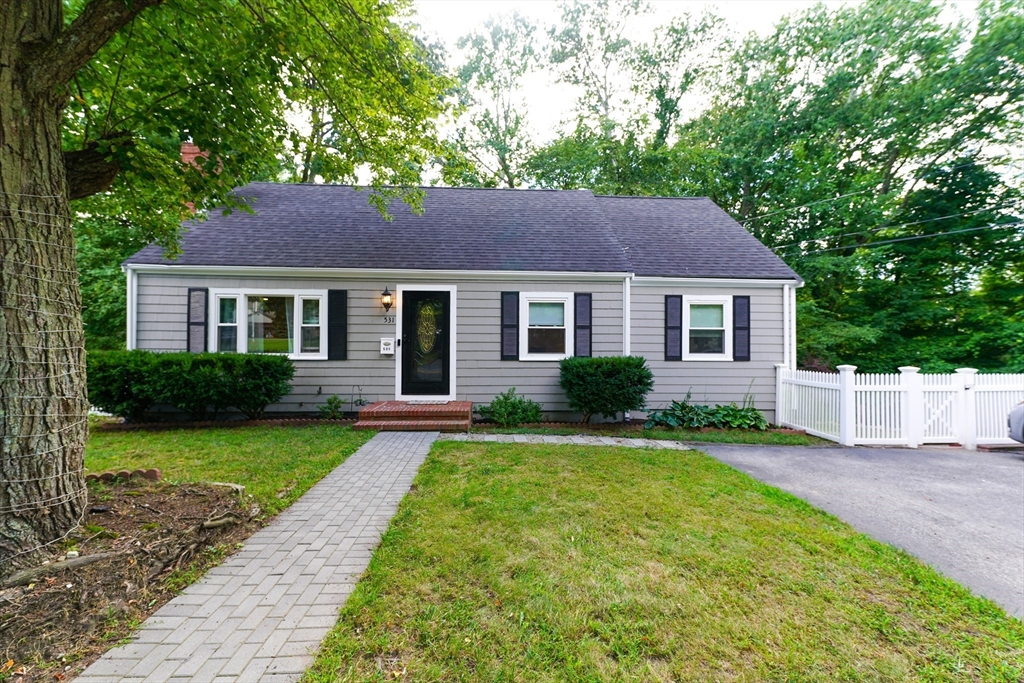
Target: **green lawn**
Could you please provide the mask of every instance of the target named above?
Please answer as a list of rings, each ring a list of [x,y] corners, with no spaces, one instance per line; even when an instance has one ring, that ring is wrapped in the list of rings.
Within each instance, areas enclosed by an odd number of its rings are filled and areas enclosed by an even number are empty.
[[[829,515],[699,453],[595,447],[439,442],[425,464],[305,681],[658,681],[681,680],[778,681],[1020,681],[1024,673],[1024,625],[904,553],[866,537]]]
[[[120,469],[159,468],[168,481],[218,481],[242,484],[267,513],[274,514],[287,507],[369,439],[375,432],[354,430],[343,426],[326,425],[298,427],[256,427],[154,431],[95,431],[89,436],[85,457],[87,472],[116,471]]]
[[[641,430],[611,429],[594,429],[582,424],[578,427],[534,427],[504,428],[488,426],[476,426],[471,431],[481,433],[574,435],[579,434],[591,434],[601,436],[676,440],[684,442],[705,443],[720,443],[813,446],[835,445],[832,442],[805,434],[782,433],[776,430],[761,431],[740,429],[727,429],[704,432],[684,429],[673,430],[663,429]]]

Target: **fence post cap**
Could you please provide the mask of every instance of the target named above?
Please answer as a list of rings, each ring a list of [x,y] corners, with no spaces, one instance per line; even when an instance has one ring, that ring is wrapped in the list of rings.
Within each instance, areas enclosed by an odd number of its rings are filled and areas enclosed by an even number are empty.
[[[921,369],[919,367],[911,366],[902,366],[898,368],[901,373],[908,374],[918,373]]]
[[[856,370],[858,366],[845,364],[837,366],[837,370],[841,372],[852,372]]]
[[[775,366],[776,368],[781,369],[788,368],[788,365],[784,363],[776,363]]]
[[[973,375],[978,373],[978,370],[974,368],[958,368],[955,372],[962,374]]]

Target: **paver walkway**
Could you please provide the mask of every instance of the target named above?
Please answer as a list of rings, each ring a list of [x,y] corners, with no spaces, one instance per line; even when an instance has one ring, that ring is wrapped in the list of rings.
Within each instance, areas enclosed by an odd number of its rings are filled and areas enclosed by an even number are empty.
[[[691,450],[688,446],[673,440],[659,440],[640,438],[609,437],[588,435],[550,435],[528,434],[475,434],[456,433],[452,434],[443,434],[438,438],[442,440],[510,443],[553,444],[580,445],[615,446],[652,448],[682,450]]]
[[[130,644],[110,650],[77,678],[78,683],[153,683],[194,681],[204,683],[259,681],[267,683],[298,680],[311,663],[320,642],[337,621],[338,612],[368,564],[373,550],[439,433],[435,432],[380,432],[267,526],[250,537],[243,548],[151,616]]]

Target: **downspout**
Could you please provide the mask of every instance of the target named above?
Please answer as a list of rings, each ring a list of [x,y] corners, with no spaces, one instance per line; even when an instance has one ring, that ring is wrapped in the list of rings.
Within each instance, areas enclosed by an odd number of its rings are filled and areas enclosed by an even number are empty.
[[[631,355],[631,284],[632,274],[628,274],[624,279],[623,284],[623,340],[622,344],[624,357]]]
[[[132,351],[136,346],[136,318],[137,282],[137,275],[129,264],[122,267],[126,275],[126,348]]]
[[[791,370],[795,370],[797,365],[797,301],[796,288],[803,285],[799,284],[791,288],[791,298],[792,296],[790,317],[791,323],[791,329],[790,338],[791,344],[790,357],[791,365],[789,366]]]
[[[791,328],[790,323],[790,285],[784,283],[782,292],[783,298],[783,346],[784,344],[783,365],[787,368],[792,368],[790,361],[790,332]]]
[[[631,273],[626,275],[623,281],[623,340],[622,344],[623,350],[623,356],[627,356],[631,355],[631,281],[633,274]],[[631,415],[630,411],[625,411],[623,417],[625,422],[629,423],[631,419]]]

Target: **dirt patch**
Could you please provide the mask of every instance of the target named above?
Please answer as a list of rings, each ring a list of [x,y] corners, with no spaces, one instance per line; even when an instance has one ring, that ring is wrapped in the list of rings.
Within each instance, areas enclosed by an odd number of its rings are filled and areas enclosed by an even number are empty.
[[[88,565],[54,571],[27,580],[29,584],[0,589],[0,681],[14,683],[69,681],[103,653],[129,636],[140,623],[208,569],[233,551],[261,525],[258,508],[250,497],[229,487],[203,484],[174,485],[133,479],[129,482],[89,483],[89,510],[83,523],[50,558],[51,565],[106,554],[106,558]]]

